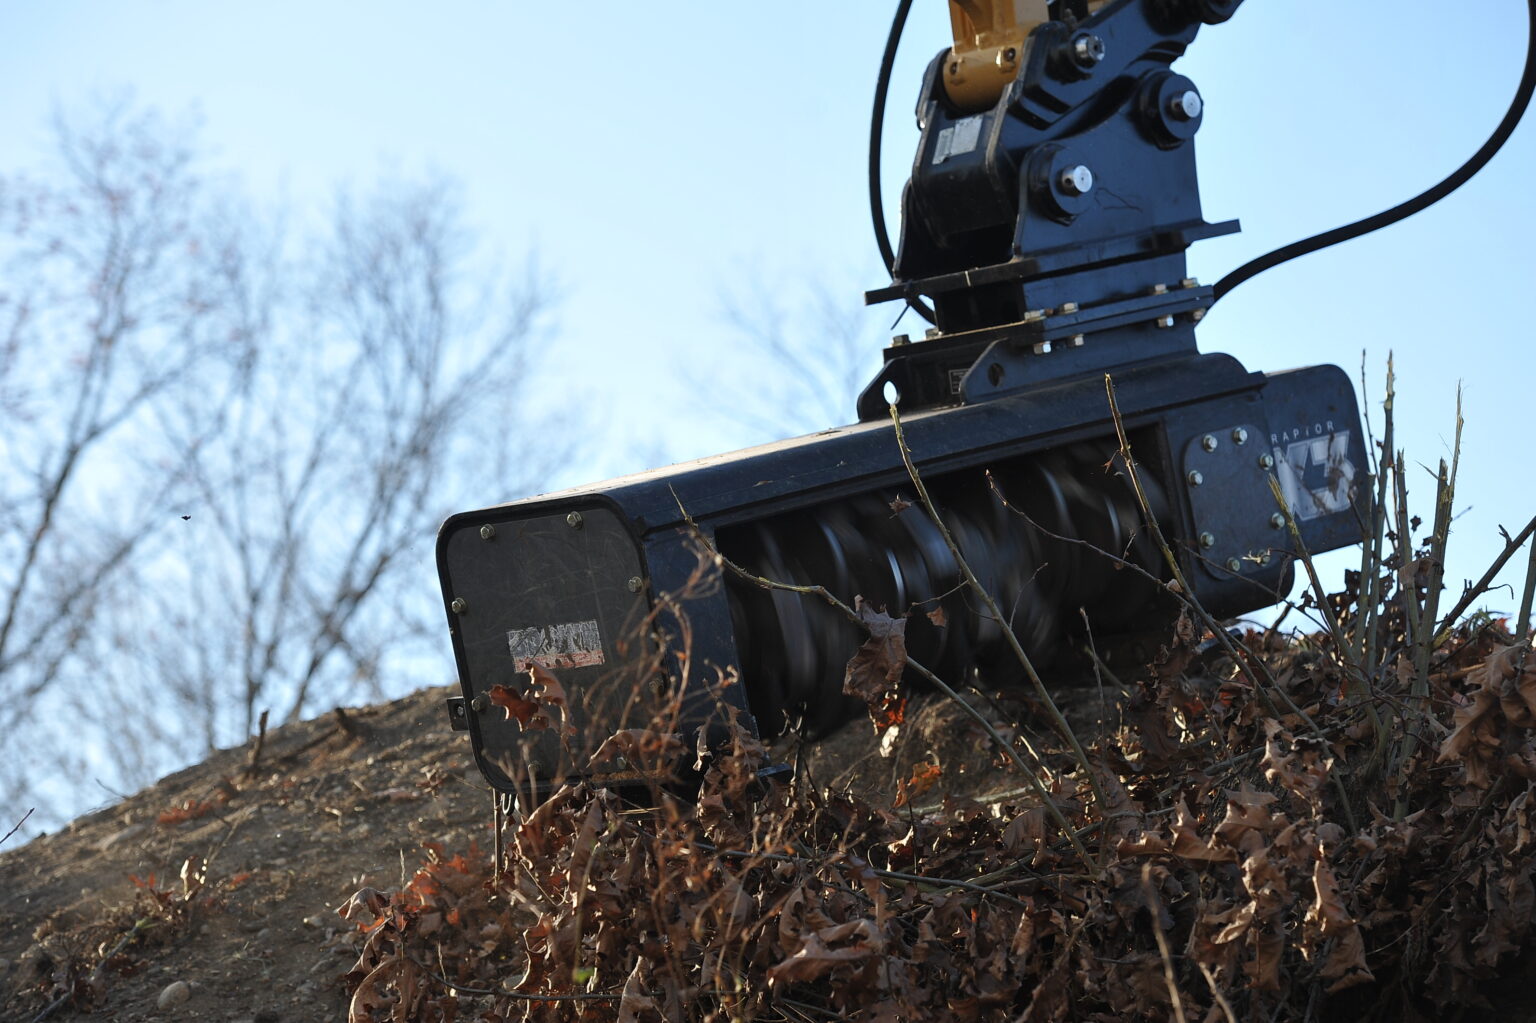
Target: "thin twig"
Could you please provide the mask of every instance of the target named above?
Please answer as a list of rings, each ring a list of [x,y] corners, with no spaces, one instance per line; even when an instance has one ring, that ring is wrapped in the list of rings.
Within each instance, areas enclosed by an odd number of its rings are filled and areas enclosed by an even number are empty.
[[[35,808],[29,808],[19,821],[7,832],[3,838],[0,838],[0,845],[2,845],[20,829],[35,810]]]
[[[623,991],[613,992],[581,992],[566,994],[537,994],[520,992],[508,989],[475,988],[463,986],[450,981],[408,952],[402,951],[402,955],[427,974],[431,978],[449,989],[459,993],[482,996],[499,996],[537,1002],[598,1001],[616,1001],[621,999]]]
[[[1507,541],[1505,548],[1489,567],[1479,581],[1464,592],[1462,597],[1453,608],[1442,620],[1436,635],[1436,644],[1442,642],[1460,617],[1477,598],[1487,590],[1513,554],[1520,549],[1536,530],[1536,517],[1533,517],[1515,537]]]
[[[1027,909],[1029,904],[996,889],[972,881],[923,875],[866,867],[870,874],[884,879],[931,886],[937,888],[952,887],[999,899]],[[765,860],[811,866],[830,866],[826,860],[764,851],[758,852],[722,849],[709,843],[694,841],[693,846],[725,858],[743,860]]]
[[[1091,868],[1094,861],[1086,849],[1074,836],[1074,830],[1035,770],[1026,763],[1014,747],[985,716],[928,668],[908,655],[906,664],[956,703],[979,724],[998,747],[1020,770],[1062,833],[1072,840],[1074,850]],[[679,503],[680,511],[698,541],[717,563],[743,579],[761,587],[819,597],[861,628],[866,626],[854,610],[821,585],[803,585],[786,583],[760,576],[737,564],[720,552]]]
[[[1220,989],[1213,971],[1206,963],[1201,962],[1197,964],[1208,984],[1213,997],[1217,1004],[1221,1009],[1227,1023],[1236,1023],[1236,1017],[1231,1005]]]
[[[258,772],[266,738],[269,714],[269,710],[264,708],[261,712],[259,719],[258,732],[244,772],[244,777],[248,779],[254,778]]]
[[[899,412],[895,404],[890,404],[889,411],[902,460],[926,511],[938,529],[968,584],[985,605],[999,626],[1003,636],[1031,683],[1037,697],[1045,708],[1061,739],[1069,745],[1092,790],[1096,804],[1104,812],[1108,812],[1109,804],[1085,751],[1070,724],[1061,712],[1030,659],[995,599],[975,574],[939,513],[920,474],[915,467],[910,449],[906,442]]]
[[[99,979],[105,966],[127,947],[140,933],[157,925],[156,921],[141,917],[121,938],[111,950],[105,954],[91,972],[86,981],[86,986],[94,986]],[[74,993],[72,985],[68,990],[46,1006],[33,1018],[32,1023],[41,1023],[66,1003]]]
[[[1126,471],[1148,526],[1189,606],[1242,673],[1247,677],[1256,695],[1272,716],[1281,717],[1268,694],[1274,692],[1297,717],[1305,723],[1314,735],[1322,737],[1322,729],[1269,674],[1267,668],[1246,648],[1241,652],[1228,633],[1200,603],[1188,581],[1177,558],[1158,525],[1130,448],[1123,418],[1118,407],[1114,382],[1110,374],[1105,374],[1104,380],[1113,423]],[[1330,776],[1352,833],[1358,830],[1358,824],[1342,781],[1330,771]],[[1261,685],[1258,670],[1264,671],[1266,685]]]
[[[1531,619],[1533,600],[1536,595],[1536,541],[1531,546],[1520,608],[1512,633],[1517,642],[1531,636]]]
[[[1153,932],[1162,961],[1165,982],[1174,1012],[1177,1023],[1187,1023],[1167,941],[1163,931],[1160,916],[1161,903],[1157,898],[1150,879],[1151,863],[1143,863],[1141,874],[1141,881]]]

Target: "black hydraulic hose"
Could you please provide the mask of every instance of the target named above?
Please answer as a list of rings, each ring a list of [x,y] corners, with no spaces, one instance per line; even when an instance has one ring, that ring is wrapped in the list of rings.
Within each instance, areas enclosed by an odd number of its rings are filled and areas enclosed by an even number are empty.
[[[1522,76],[1511,104],[1501,122],[1480,149],[1458,169],[1438,184],[1409,200],[1385,211],[1347,225],[1287,245],[1246,263],[1222,277],[1215,285],[1213,304],[1242,283],[1263,272],[1290,260],[1386,227],[1424,210],[1452,193],[1482,169],[1504,145],[1522,118],[1536,90],[1536,0],[1528,0],[1528,35],[1526,59]]]
[[[877,78],[869,137],[869,197],[876,242],[887,270],[894,273],[896,259],[885,220],[880,182],[883,123],[890,80],[899,43],[913,0],[900,0],[888,36]]]
[[[869,192],[871,213],[877,245],[888,272],[895,276],[896,257],[888,233],[881,194],[881,147],[885,110],[891,75],[898,47],[913,0],[900,0],[889,33],[878,74],[872,113],[869,141]],[[919,297],[908,297],[908,305],[931,323],[935,321],[932,311]]]

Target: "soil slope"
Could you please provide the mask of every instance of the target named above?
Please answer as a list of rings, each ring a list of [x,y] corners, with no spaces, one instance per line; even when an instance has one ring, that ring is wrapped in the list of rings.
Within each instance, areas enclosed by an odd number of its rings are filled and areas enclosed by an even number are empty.
[[[421,863],[424,839],[463,849],[473,840],[490,841],[491,793],[472,765],[467,738],[450,732],[443,702],[452,690],[440,687],[377,707],[341,711],[268,733],[254,773],[250,746],[221,752],[114,806],[78,819],[61,832],[0,852],[0,1020],[32,1020],[63,996],[47,1019],[73,1018],[88,1007],[93,1020],[319,1021],[345,1019],[346,996],[340,979],[356,957],[355,929],[335,913],[362,886],[394,888]]]

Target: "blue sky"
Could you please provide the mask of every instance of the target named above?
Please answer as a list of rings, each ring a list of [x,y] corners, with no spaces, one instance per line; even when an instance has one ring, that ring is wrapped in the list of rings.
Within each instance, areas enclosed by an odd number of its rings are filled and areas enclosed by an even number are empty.
[[[466,215],[489,246],[518,258],[530,251],[561,285],[546,388],[593,436],[591,463],[573,468],[577,477],[638,468],[640,459],[702,455],[761,438],[723,418],[699,375],[760,372],[735,356],[742,339],[721,317],[721,293],[753,282],[795,291],[814,281],[849,297],[883,282],[868,223],[864,167],[869,100],[892,3],[780,4],[288,3],[236,5],[157,0],[118,4],[0,0],[0,166],[33,165],[47,148],[49,116],[125,88],[166,112],[199,111],[217,165],[239,176],[256,197],[320,208],[339,188],[389,175],[440,172],[462,181]],[[1328,5],[1252,0],[1226,25],[1205,29],[1179,68],[1199,85],[1208,109],[1198,144],[1206,218],[1243,220],[1244,233],[1192,249],[1192,271],[1205,281],[1272,247],[1392,205],[1440,179],[1478,146],[1504,112],[1524,57],[1525,5],[1509,0],[1478,6],[1475,20],[1428,0],[1360,0]],[[1500,547],[1496,525],[1517,529],[1536,509],[1528,446],[1530,295],[1536,284],[1535,128],[1526,123],[1491,167],[1452,198],[1407,223],[1265,274],[1232,294],[1201,326],[1202,349],[1230,351],[1254,370],[1336,361],[1356,376],[1364,356],[1373,410],[1389,350],[1399,373],[1399,433],[1412,459],[1431,465],[1449,451],[1458,381],[1464,386],[1467,425],[1451,586],[1479,573]],[[893,216],[915,138],[909,111],[923,65],[949,38],[944,3],[917,2],[895,74],[886,141],[885,192]],[[1428,475],[1413,497],[1429,517]]]

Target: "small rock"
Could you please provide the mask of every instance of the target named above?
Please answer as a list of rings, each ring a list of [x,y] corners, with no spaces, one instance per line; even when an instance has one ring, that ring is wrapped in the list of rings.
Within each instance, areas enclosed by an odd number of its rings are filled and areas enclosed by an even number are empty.
[[[184,981],[177,980],[166,986],[160,993],[157,999],[157,1008],[166,1009],[180,1005],[188,1000],[191,994],[190,986]]]
[[[144,836],[151,830],[148,822],[135,823],[116,831],[96,845],[98,851],[106,851],[123,842],[130,841]]]

